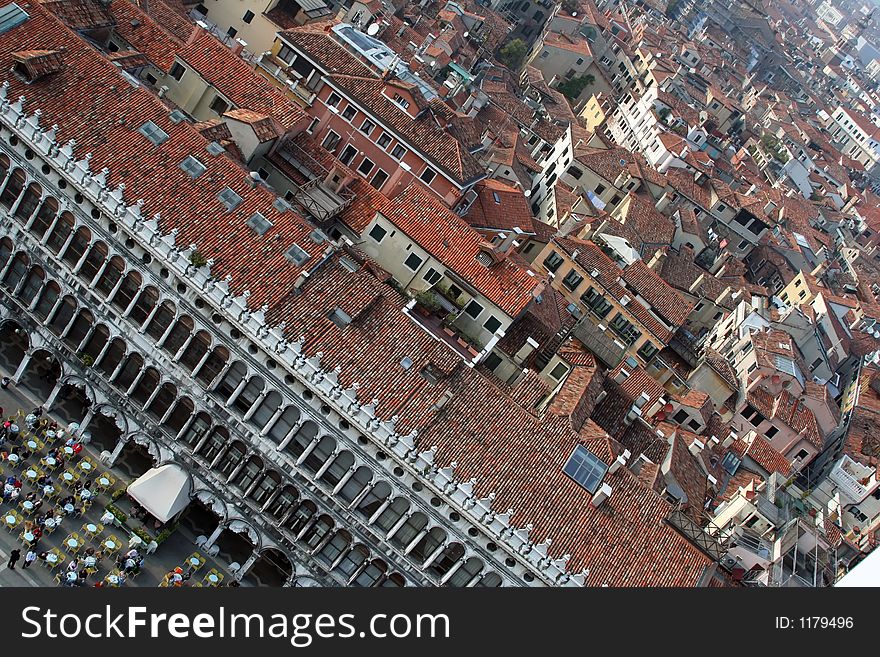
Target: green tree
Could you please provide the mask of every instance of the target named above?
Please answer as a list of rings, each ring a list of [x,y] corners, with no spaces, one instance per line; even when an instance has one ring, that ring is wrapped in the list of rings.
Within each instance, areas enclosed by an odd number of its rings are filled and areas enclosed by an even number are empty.
[[[516,70],[519,67],[527,52],[527,44],[521,39],[517,38],[510,41],[503,46],[499,53],[499,58],[508,68]]]
[[[585,88],[595,83],[595,77],[591,74],[587,74],[583,76],[577,77],[558,85],[558,90],[569,99],[576,100],[581,94]]]

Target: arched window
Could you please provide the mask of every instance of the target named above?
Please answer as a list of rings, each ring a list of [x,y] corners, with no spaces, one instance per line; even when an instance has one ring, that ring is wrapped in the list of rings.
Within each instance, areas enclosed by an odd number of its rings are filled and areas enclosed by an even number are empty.
[[[296,503],[299,497],[298,491],[292,485],[286,485],[280,494],[272,503],[267,510],[272,516],[278,519],[283,519]]]
[[[44,270],[38,266],[30,268],[24,284],[18,295],[19,298],[25,306],[29,306],[44,284],[45,277]]]
[[[379,585],[387,572],[387,564],[380,559],[374,559],[366,565],[354,579],[351,585],[361,587],[371,587]]]
[[[247,383],[233,403],[233,407],[242,415],[246,414],[256,402],[265,387],[265,382],[263,378],[259,376],[254,376],[249,379]]]
[[[193,421],[181,437],[180,440],[192,448],[196,446],[201,439],[211,427],[211,420],[209,415],[204,412],[199,412],[196,416]]]
[[[233,363],[212,393],[222,401],[227,401],[235,391],[247,374],[247,366],[243,363],[239,361]]]
[[[194,411],[194,404],[188,397],[181,397],[176,402],[173,410],[166,420],[164,426],[168,428],[172,436],[176,436],[184,427]]]
[[[338,454],[326,471],[322,475],[321,480],[327,483],[331,488],[336,486],[342,478],[348,471],[354,463],[354,457],[352,453],[348,451],[343,451]]]
[[[269,392],[259,405],[248,421],[250,425],[259,431],[262,430],[282,404],[282,398],[279,392],[273,390]]]
[[[82,266],[79,271],[78,276],[89,285],[92,282],[107,259],[108,255],[108,247],[103,241],[97,241],[91,247]]]
[[[144,364],[144,359],[138,352],[132,352],[127,356],[119,373],[112,383],[123,392],[126,392],[132,385],[142,369]]]
[[[456,542],[449,544],[433,562],[429,567],[428,571],[440,579],[464,556],[465,550],[463,546]]]
[[[171,300],[164,300],[149,322],[145,331],[153,340],[158,342],[174,321],[176,313],[176,306]]]
[[[175,356],[189,338],[193,331],[194,327],[194,322],[189,316],[183,315],[177,319],[171,331],[162,346],[163,350],[172,356]]]
[[[366,466],[360,466],[348,480],[344,486],[340,490],[337,495],[341,500],[347,504],[352,503],[370,483],[373,477],[372,471]]]
[[[369,550],[364,545],[358,544],[353,547],[342,559],[333,571],[339,573],[347,582],[366,560],[369,556]]]
[[[238,486],[243,491],[247,491],[260,475],[264,467],[262,459],[256,456],[251,456],[236,476],[232,483]]]
[[[10,166],[10,161],[8,157],[4,154],[0,154],[0,181],[5,179],[6,174],[9,170]]]
[[[472,557],[466,560],[447,581],[445,585],[449,587],[466,587],[482,570],[484,565],[482,560],[476,557]]]
[[[64,211],[60,216],[47,241],[47,246],[51,252],[57,255],[68,239],[73,232],[75,223],[75,219],[71,213]]]
[[[230,356],[229,352],[225,347],[217,346],[211,352],[208,358],[196,374],[196,379],[206,388],[210,385],[223,369],[228,361]]]
[[[276,471],[269,471],[261,478],[260,482],[252,492],[251,497],[257,505],[263,505],[278,488],[281,484],[281,477]]]
[[[78,312],[68,333],[64,338],[64,342],[73,348],[77,350],[90,330],[94,322],[94,315],[86,309],[83,309]]]
[[[268,435],[274,442],[279,443],[288,435],[300,418],[301,414],[298,408],[294,406],[287,406],[284,410],[276,422],[270,429]]]
[[[95,328],[91,335],[82,348],[82,352],[91,358],[94,364],[109,339],[109,330],[104,324],[98,324]]]
[[[77,304],[75,299],[71,296],[67,295],[62,300],[61,305],[54,317],[50,325],[50,329],[55,333],[59,335],[73,319],[77,309]]]
[[[0,241],[0,269],[2,269],[6,264],[13,250],[13,243],[11,239],[7,237],[3,237]]]
[[[361,499],[356,508],[361,515],[368,519],[372,516],[391,494],[392,490],[390,485],[386,482],[380,481]]]
[[[229,433],[223,426],[213,426],[204,445],[198,453],[211,463],[225,448],[229,440]]]
[[[22,192],[26,179],[26,173],[21,169],[15,169],[0,197],[0,204],[6,208],[9,209]]]
[[[331,540],[327,542],[315,556],[317,560],[328,569],[339,557],[344,552],[349,548],[352,540],[351,534],[345,530],[341,530],[336,533]]]
[[[383,531],[388,532],[410,508],[410,503],[405,497],[395,497],[392,501],[379,516],[375,521],[375,525]]]
[[[39,300],[35,306],[34,313],[41,321],[45,321],[57,302],[60,294],[60,287],[56,281],[49,281],[40,294]]]
[[[417,512],[412,514],[402,526],[397,531],[390,540],[392,544],[401,549],[405,549],[428,524],[428,519],[426,515],[420,512]]]
[[[14,290],[30,269],[30,260],[26,253],[20,251],[14,257],[11,265],[3,279],[3,285],[10,290]]]
[[[480,578],[474,585],[476,587],[500,587],[503,582],[502,578],[497,573],[489,572]]]
[[[230,475],[244,458],[247,451],[245,445],[240,442],[235,441],[221,459],[217,467],[219,472],[224,475]]]
[[[24,193],[24,195],[15,212],[15,217],[24,223],[29,219],[36,209],[40,201],[43,191],[41,187],[35,183],[30,183]]]
[[[157,394],[146,410],[148,414],[158,420],[162,418],[176,400],[178,392],[176,386],[167,382],[162,384]]]
[[[148,366],[141,377],[134,389],[129,396],[130,400],[143,408],[147,401],[159,385],[161,378],[160,372],[152,366]]]
[[[138,295],[133,307],[129,314],[129,318],[135,326],[139,327],[143,325],[152,312],[158,302],[159,294],[158,290],[152,286],[147,286]]]
[[[123,259],[119,256],[113,256],[101,274],[94,288],[102,297],[108,297],[122,277],[125,270],[125,264]]]
[[[43,203],[32,224],[30,230],[31,234],[38,240],[42,239],[48,229],[54,220],[58,212],[58,201],[53,197],[48,197]]]
[[[191,372],[195,369],[210,348],[212,340],[210,334],[206,331],[200,329],[195,335],[181,356],[180,363]]]
[[[416,545],[409,554],[412,559],[419,563],[423,563],[436,550],[444,543],[447,538],[447,533],[441,528],[437,527],[433,527]]]
[[[142,282],[142,278],[138,272],[130,271],[125,276],[118,290],[111,300],[111,304],[119,311],[125,311],[131,304],[139,292]],[[97,286],[102,289],[107,288],[106,294],[109,295],[115,285],[115,281],[111,286],[109,280],[105,286],[104,275]],[[124,271],[124,263],[120,257],[119,264],[119,272]]]
[[[89,247],[92,236],[91,231],[87,228],[81,225],[76,231],[73,238],[67,248],[62,255],[62,260],[68,264],[72,268],[77,264],[86,252]]]
[[[318,434],[318,427],[313,421],[305,421],[289,444],[286,446],[285,451],[295,459],[297,459],[302,455]]]
[[[324,435],[315,447],[309,454],[302,465],[308,470],[314,473],[320,469],[336,448],[337,444],[335,439],[328,435]]]
[[[301,539],[310,549],[315,549],[321,542],[334,528],[334,522],[329,516],[321,515],[311,526]]]
[[[104,373],[105,377],[109,377],[117,368],[125,354],[126,348],[125,342],[119,338],[114,338],[101,360],[96,362],[98,369]]]
[[[296,509],[289,519],[287,524],[289,528],[294,535],[303,529],[317,511],[316,505],[311,500],[304,500]]]
[[[406,582],[404,577],[399,573],[392,573],[382,582],[381,587],[389,587],[402,588],[406,586]]]

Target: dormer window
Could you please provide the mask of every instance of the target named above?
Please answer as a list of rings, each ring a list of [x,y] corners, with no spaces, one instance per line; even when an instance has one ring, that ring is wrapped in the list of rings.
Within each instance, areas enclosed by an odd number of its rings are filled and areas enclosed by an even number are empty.
[[[408,100],[399,94],[395,93],[394,96],[394,102],[399,106],[405,110],[409,108],[410,104]]]

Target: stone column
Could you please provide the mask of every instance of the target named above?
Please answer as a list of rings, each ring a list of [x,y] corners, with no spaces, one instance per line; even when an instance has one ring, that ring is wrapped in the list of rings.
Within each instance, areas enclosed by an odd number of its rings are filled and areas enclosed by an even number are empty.
[[[203,547],[207,550],[209,548],[217,541],[225,528],[222,522],[221,522],[211,535],[208,538],[206,542]]]
[[[255,550],[237,572],[233,576],[235,580],[240,581],[250,570],[259,558],[259,555]]]
[[[32,359],[32,353],[26,352],[17,368],[15,374],[11,377],[13,381],[17,384],[19,383],[26,370]]]

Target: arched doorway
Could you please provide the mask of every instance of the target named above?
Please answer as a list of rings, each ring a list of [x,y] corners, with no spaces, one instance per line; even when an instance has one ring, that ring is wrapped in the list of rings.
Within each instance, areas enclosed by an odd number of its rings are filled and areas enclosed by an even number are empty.
[[[68,382],[63,384],[58,394],[52,410],[60,416],[65,423],[80,422],[85,416],[89,407],[91,406],[91,402],[82,384]]]
[[[17,323],[13,321],[7,321],[0,324],[0,370],[10,375],[14,374],[25,355],[26,352],[29,347],[29,339],[26,331]]]
[[[96,412],[89,424],[88,429],[92,437],[92,444],[94,449],[99,452],[104,451],[113,451],[117,445],[122,432],[116,422],[116,418],[105,415],[100,412]]]
[[[131,437],[126,443],[115,465],[126,474],[129,479],[134,480],[149,470],[157,465],[157,460],[151,452],[148,445],[139,443],[135,437]]]
[[[259,557],[241,581],[254,586],[265,586],[280,587],[290,578],[293,573],[294,568],[287,555],[275,548],[267,548],[260,553]]]
[[[29,364],[18,383],[18,388],[27,391],[29,395],[40,401],[46,401],[62,374],[62,367],[60,361],[49,351],[42,349],[36,349],[33,353]]]

